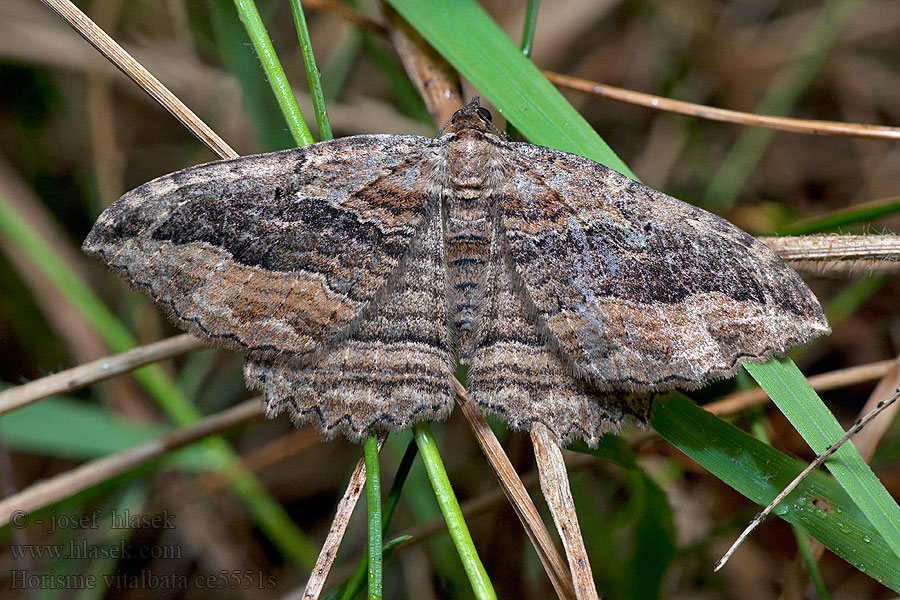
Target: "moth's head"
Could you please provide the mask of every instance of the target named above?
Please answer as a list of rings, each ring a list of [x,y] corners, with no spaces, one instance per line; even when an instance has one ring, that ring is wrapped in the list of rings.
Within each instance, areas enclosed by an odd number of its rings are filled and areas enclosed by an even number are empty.
[[[503,134],[493,125],[491,112],[480,105],[479,97],[475,95],[468,105],[456,111],[447,124],[442,128],[441,133],[445,132],[450,134],[457,133],[466,130],[473,130],[489,134],[497,135],[503,137]]]

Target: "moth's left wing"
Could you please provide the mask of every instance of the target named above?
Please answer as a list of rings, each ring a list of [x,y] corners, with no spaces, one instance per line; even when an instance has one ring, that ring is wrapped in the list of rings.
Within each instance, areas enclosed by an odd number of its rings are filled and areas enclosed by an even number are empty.
[[[285,151],[205,164],[159,178],[124,195],[101,215],[84,244],[85,251],[99,258],[166,309],[178,325],[208,341],[247,352],[251,358],[289,360],[302,365],[348,338],[403,275],[405,258],[422,231],[429,205],[439,206],[422,173],[434,151],[430,139],[413,136],[375,136],[345,138]]]
[[[501,225],[514,280],[539,331],[575,375],[589,381],[599,389],[643,392],[696,388],[708,380],[733,375],[742,359],[761,361],[830,331],[819,303],[798,275],[760,242],[723,219],[651,189],[585,158],[538,146],[510,143],[508,183],[500,198]]]
[[[446,267],[440,206],[433,206],[427,215],[422,232],[413,243],[404,268],[387,297],[375,307],[352,335],[321,354],[310,364],[297,366],[284,362],[250,358],[246,363],[245,376],[249,387],[265,391],[267,416],[286,411],[297,425],[311,423],[326,439],[340,433],[352,441],[362,441],[373,431],[400,431],[419,421],[445,419],[453,407],[455,393],[451,383],[454,361],[448,318]]]

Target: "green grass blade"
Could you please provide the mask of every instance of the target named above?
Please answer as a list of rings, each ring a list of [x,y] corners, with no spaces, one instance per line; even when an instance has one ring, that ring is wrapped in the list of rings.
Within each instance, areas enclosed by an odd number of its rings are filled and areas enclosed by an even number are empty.
[[[407,479],[415,457],[417,453],[417,448],[415,440],[410,440],[396,473],[390,490],[384,503],[383,511],[382,537],[385,535],[392,519],[393,514],[399,500],[400,494]],[[368,550],[366,551],[353,574],[348,578],[343,586],[344,590],[340,596],[341,600],[353,600],[362,589],[366,579]],[[393,542],[384,545],[385,550]]]
[[[845,432],[812,388],[794,363],[788,359],[768,361],[768,368],[760,369],[760,365],[749,363],[745,365],[746,370],[752,375],[816,453],[822,453]],[[843,445],[825,464],[870,521],[881,534],[895,554],[894,559],[900,561],[900,508],[860,455],[851,441]]]
[[[663,437],[728,485],[759,505],[766,505],[805,467],[804,463],[790,458],[704,410],[679,393],[674,393],[657,401],[650,423]],[[843,558],[881,583],[900,592],[900,561],[878,528],[870,522],[844,488],[825,472],[817,471],[804,481],[776,510],[776,514],[785,521],[799,526]],[[826,511],[817,507],[823,505],[831,507]]]
[[[399,500],[400,494],[407,479],[418,451],[417,445],[414,440],[410,440],[399,465],[389,492],[384,505],[384,515],[383,532],[385,532],[389,526]]]
[[[261,151],[266,152],[290,148],[295,145],[291,134],[285,127],[285,121],[267,83],[260,77],[258,61],[245,47],[249,40],[246,31],[238,19],[232,0],[208,0],[206,4],[217,47],[226,68],[235,78],[240,86],[242,106],[253,126]]]
[[[778,228],[776,235],[800,235],[836,231],[848,226],[864,223],[868,224],[875,220],[885,218],[900,213],[900,197],[891,197],[874,202],[852,207]]]
[[[308,29],[300,0],[290,0],[290,4],[293,15],[306,70],[309,89],[311,94],[317,121],[319,136],[321,141],[333,139],[333,135],[328,116],[319,71],[316,64]]]
[[[632,173],[582,117],[522,53],[479,5],[472,0],[438,0],[427,2],[416,0],[389,0],[390,4],[442,55],[463,75],[484,94],[523,135],[532,142],[581,155],[606,165],[631,177]],[[466,31],[462,39],[459,31]]]
[[[296,144],[301,147],[315,142],[304,119],[283,69],[276,55],[269,37],[253,0],[234,0],[235,5],[268,78],[270,85],[288,125],[289,129]]]
[[[151,425],[130,421],[98,405],[57,397],[50,397],[0,416],[4,443],[13,449],[74,460],[89,460],[118,452],[151,440],[171,431],[171,427],[160,425]]]
[[[380,471],[378,455],[378,440],[376,435],[370,433],[364,444],[364,451],[366,470],[366,487],[368,535],[368,600],[380,600],[382,596],[382,521],[380,482]]]
[[[522,40],[520,46],[520,50],[525,57],[531,56],[536,28],[539,3],[539,0],[528,0],[525,19],[524,23]]]
[[[461,511],[427,422],[419,422],[414,425],[414,436],[420,452],[449,531],[462,561],[474,593],[479,600],[496,599],[496,594],[475,548]]]

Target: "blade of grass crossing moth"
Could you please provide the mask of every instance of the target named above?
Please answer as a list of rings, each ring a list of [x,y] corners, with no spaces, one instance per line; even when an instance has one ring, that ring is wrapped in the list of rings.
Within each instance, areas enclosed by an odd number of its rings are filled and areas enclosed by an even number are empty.
[[[429,2],[414,0],[389,0],[390,4],[441,54],[464,76],[485,95],[526,138],[534,143],[581,155],[606,165],[630,177],[635,176],[573,107],[523,54],[481,7],[472,0],[436,0]]]
[[[59,289],[67,299],[96,329],[114,352],[123,352],[135,346],[137,341],[127,328],[112,314],[93,292],[9,206],[0,196],[0,232],[8,237]],[[261,528],[285,556],[298,563],[312,565],[316,555],[316,549],[279,505],[251,474],[237,467],[238,459],[233,450],[218,436],[202,441],[201,446],[212,469],[230,467],[232,488],[245,504]],[[202,416],[159,365],[151,364],[136,370],[132,373],[174,423],[184,427],[195,422]]]
[[[755,503],[765,507],[806,465],[789,457],[699,407],[683,395],[676,392],[658,400],[654,407],[651,424],[663,437],[722,481]],[[836,480],[823,471],[816,471],[800,484],[775,511],[779,517],[789,523],[798,525],[837,554],[884,585],[900,592],[900,563],[883,536]]]
[[[380,469],[379,465],[377,435],[370,434],[364,444],[364,450],[366,469],[366,490],[368,525],[368,600],[380,600],[382,596],[382,517],[380,487]]]
[[[844,433],[843,429],[790,359],[779,359],[766,362],[768,368],[760,369],[760,365],[745,364],[745,368],[758,382],[816,453],[822,453]],[[890,546],[900,565],[900,508],[859,454],[852,442],[843,445],[825,464],[831,472]]]
[[[333,139],[333,135],[328,118],[324,95],[318,70],[315,60],[308,29],[300,0],[290,0],[291,8],[304,61],[309,88],[314,106],[319,133],[319,139],[323,141]]]
[[[295,142],[299,147],[311,144],[314,140],[304,119],[282,67],[276,55],[269,37],[253,0],[234,0],[235,5],[268,78],[272,90],[285,117],[290,131]]]
[[[415,439],[449,531],[460,557],[476,598],[480,600],[492,600],[496,598],[494,590],[475,548],[461,511],[427,422],[418,422],[413,427]]]

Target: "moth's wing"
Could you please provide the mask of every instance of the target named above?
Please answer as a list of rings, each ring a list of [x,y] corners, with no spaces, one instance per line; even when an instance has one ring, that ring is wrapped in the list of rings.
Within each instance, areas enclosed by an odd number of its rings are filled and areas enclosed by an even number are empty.
[[[448,316],[446,264],[440,205],[429,210],[422,233],[413,241],[408,258],[389,296],[379,303],[349,337],[319,355],[315,361],[303,366],[255,359],[247,360],[245,374],[249,387],[265,391],[267,415],[272,416],[284,410],[297,425],[311,423],[326,439],[340,433],[354,441],[361,441],[372,431],[400,431],[419,421],[445,418],[452,410],[455,394],[451,382],[454,363]]]
[[[562,446],[580,437],[590,446],[595,447],[604,433],[618,431],[633,418],[643,422],[647,420],[652,402],[651,395],[603,392],[572,376],[571,371],[540,330],[516,282],[515,267],[499,244],[493,244],[483,280],[485,287],[479,309],[480,322],[475,337],[468,375],[467,396],[483,410],[495,415],[515,430],[532,430],[537,422],[548,427]]]
[[[711,379],[731,376],[742,358],[759,362],[830,331],[818,301],[797,274],[763,244],[725,220],[642,185],[588,159],[538,146],[510,143],[508,184],[499,201],[503,227],[517,285],[543,334],[574,373],[603,390],[655,391],[696,388]]]
[[[290,150],[211,163],[163,176],[124,195],[102,214],[83,245],[86,252],[96,256],[169,311],[176,323],[207,341],[248,352],[251,357],[295,359],[300,362],[351,334],[370,308],[386,294],[422,224],[430,198],[419,172],[430,152],[431,140],[415,136],[354,136]]]

